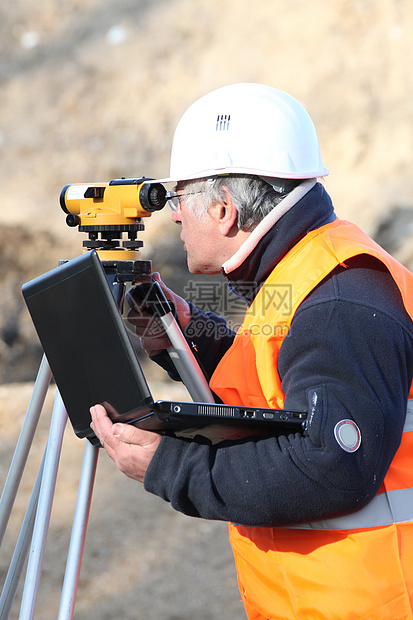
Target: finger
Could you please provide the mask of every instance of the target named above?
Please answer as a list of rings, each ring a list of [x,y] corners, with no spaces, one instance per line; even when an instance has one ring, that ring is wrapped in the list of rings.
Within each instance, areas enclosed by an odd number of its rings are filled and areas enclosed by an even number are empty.
[[[152,279],[156,281],[161,287],[162,289],[167,290],[169,291],[168,287],[165,284],[161,278],[160,273],[158,272],[153,272],[152,275]]]
[[[102,405],[96,405],[90,409],[92,421],[91,427],[101,444],[112,458],[115,459],[115,447],[117,439],[113,437],[112,430],[113,424]]]
[[[170,289],[166,285],[161,279],[159,273],[155,272],[152,275],[160,285],[164,293],[166,298],[173,303],[177,317],[183,330],[188,325],[191,315],[189,305],[185,300]]]
[[[104,426],[111,424],[109,417],[105,409],[102,405],[98,404],[92,407],[91,407],[90,411],[94,428],[100,432],[103,430],[101,429],[106,427]]]
[[[148,336],[146,337],[155,337],[164,335],[164,330],[162,326],[159,322],[152,319],[147,319],[140,317],[135,318],[133,314],[129,314],[127,318],[128,322],[132,327],[137,335],[140,337]]]
[[[135,305],[128,310],[127,315],[128,320],[138,323],[144,324],[154,319],[153,315],[148,312],[141,307],[137,305]]]
[[[158,354],[162,351],[171,347],[171,343],[169,339],[165,336],[164,338],[158,338],[156,339],[143,337],[140,341],[143,348],[148,355],[152,357]]]
[[[177,296],[163,281],[160,276],[161,275],[157,272],[152,273],[152,278],[158,283],[164,294],[166,298],[170,301],[174,301],[174,300]]]
[[[152,275],[152,279],[156,281],[159,285],[163,292],[165,296],[169,301],[173,301],[176,296],[176,293],[175,293],[165,284],[161,278],[160,274],[158,272],[154,272]]]
[[[161,321],[157,318],[149,315],[145,316],[134,311],[129,311],[127,317],[128,322],[134,326],[136,334],[141,337],[150,337],[155,338],[164,336],[165,332]]]

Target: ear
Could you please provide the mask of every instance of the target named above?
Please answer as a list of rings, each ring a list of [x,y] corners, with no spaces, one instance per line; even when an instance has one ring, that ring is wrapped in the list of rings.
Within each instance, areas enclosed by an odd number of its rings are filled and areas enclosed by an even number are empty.
[[[227,187],[223,186],[222,189],[225,195],[225,200],[216,204],[211,208],[210,213],[211,217],[215,220],[219,228],[220,233],[224,236],[233,236],[238,232],[237,219],[238,214],[230,193]]]

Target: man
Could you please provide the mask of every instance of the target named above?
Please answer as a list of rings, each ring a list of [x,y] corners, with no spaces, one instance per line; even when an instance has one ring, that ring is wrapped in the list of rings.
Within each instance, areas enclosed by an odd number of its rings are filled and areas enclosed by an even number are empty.
[[[160,436],[121,424],[113,425],[102,406],[92,408],[93,429],[119,469],[187,515],[228,521],[242,598],[249,618],[328,618],[405,619],[413,617],[413,432],[412,419],[413,337],[413,275],[356,227],[335,217],[331,200],[317,178],[329,174],[322,164],[316,131],[305,109],[286,93],[258,84],[235,84],[210,93],[191,106],[178,124],[173,143],[170,180],[177,184],[171,198],[174,222],[180,225],[190,272],[213,274],[222,271],[234,293],[243,296],[248,307],[243,325],[235,335],[227,328],[223,319],[211,313],[205,314],[162,285],[168,298],[174,302],[184,333],[195,342],[212,390],[224,403],[308,410],[308,423],[304,433],[284,434],[212,445],[205,439],[190,441]],[[148,353],[173,374],[164,351],[168,341],[143,332],[141,310],[130,313]],[[288,305],[275,303],[274,291],[289,290]],[[218,329],[207,331],[201,326],[212,323]]]

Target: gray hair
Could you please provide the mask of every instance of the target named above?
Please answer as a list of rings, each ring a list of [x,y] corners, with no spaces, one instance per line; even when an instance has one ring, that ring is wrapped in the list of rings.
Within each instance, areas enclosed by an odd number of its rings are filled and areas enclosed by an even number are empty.
[[[238,174],[231,175],[191,180],[178,183],[179,188],[184,188],[184,193],[194,193],[186,197],[186,204],[191,210],[194,216],[201,220],[205,219],[209,208],[219,202],[225,202],[226,198],[224,188],[228,188],[238,213],[237,223],[239,230],[252,231],[260,221],[297,185],[303,181],[299,180],[292,183],[286,191],[276,191],[273,186],[257,176]],[[202,192],[202,197],[195,194]]]

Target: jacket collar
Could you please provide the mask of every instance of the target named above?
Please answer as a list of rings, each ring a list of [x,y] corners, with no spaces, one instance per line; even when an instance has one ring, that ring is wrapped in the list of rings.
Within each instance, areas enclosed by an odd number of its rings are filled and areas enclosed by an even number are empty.
[[[222,272],[229,281],[229,285],[233,292],[251,303],[263,283],[267,278],[275,266],[292,247],[309,232],[333,220],[335,216],[333,206],[329,196],[322,185],[312,180],[304,182],[296,188],[265,217],[235,254],[222,266]]]

